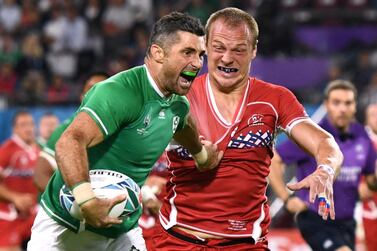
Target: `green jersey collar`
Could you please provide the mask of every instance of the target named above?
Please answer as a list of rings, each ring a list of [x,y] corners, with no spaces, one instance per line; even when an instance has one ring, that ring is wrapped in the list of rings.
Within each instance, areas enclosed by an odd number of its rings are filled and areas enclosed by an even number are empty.
[[[143,66],[145,67],[147,75],[147,77],[151,85],[155,91],[156,91],[158,95],[164,99],[166,99],[166,98],[159,88],[154,80],[151,75],[149,71],[147,66],[144,64]]]

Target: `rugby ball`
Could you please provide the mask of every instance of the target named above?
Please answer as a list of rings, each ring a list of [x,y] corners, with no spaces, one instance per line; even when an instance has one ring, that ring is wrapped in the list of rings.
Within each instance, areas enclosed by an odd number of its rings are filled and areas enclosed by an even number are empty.
[[[138,209],[141,205],[140,187],[129,177],[121,173],[109,170],[104,170],[90,170],[89,174],[92,187],[96,197],[104,199],[111,199],[119,195],[127,194],[127,198],[124,201],[117,204],[109,211],[109,216],[117,218],[124,218]],[[83,218],[79,207],[74,198],[70,189],[69,190],[65,184],[60,190],[59,197],[61,206],[70,213],[70,215],[77,219],[82,220]]]

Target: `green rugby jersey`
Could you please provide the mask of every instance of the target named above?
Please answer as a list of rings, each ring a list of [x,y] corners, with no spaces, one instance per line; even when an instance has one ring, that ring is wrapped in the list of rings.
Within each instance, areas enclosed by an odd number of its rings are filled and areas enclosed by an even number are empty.
[[[86,112],[97,124],[102,131],[105,140],[97,145],[87,149],[89,165],[89,169],[106,169],[122,173],[130,177],[141,187],[144,183],[153,165],[163,152],[175,132],[183,127],[189,110],[189,105],[186,98],[175,94],[165,98],[151,77],[146,66],[140,66],[117,74],[110,78],[94,86],[87,94],[77,112]],[[55,220],[66,227],[77,232],[80,227],[80,222],[63,209],[59,202],[59,192],[64,183],[59,169],[53,175],[42,197],[41,204],[47,213]],[[141,207],[139,210],[130,215],[122,224],[107,228],[94,228],[86,225],[86,229],[111,238],[115,238],[121,234],[135,227],[141,214]]]

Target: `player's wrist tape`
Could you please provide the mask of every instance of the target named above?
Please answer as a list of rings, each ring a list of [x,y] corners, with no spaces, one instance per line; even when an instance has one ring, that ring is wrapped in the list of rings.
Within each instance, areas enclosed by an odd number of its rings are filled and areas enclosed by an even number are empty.
[[[143,202],[147,202],[149,200],[157,200],[157,198],[151,187],[147,185],[143,185],[145,186],[142,186],[141,190],[142,200]]]
[[[79,206],[80,206],[96,197],[92,188],[90,182],[81,182],[78,184],[73,186],[72,191],[73,197],[74,195],[75,200]]]
[[[322,164],[320,165],[319,165],[317,169],[321,168],[321,169],[326,171],[333,179],[335,175],[335,171],[331,166]]]
[[[206,149],[203,145],[202,148],[200,152],[194,155],[193,156],[193,157],[198,164],[202,164],[206,163],[208,158],[208,154]]]

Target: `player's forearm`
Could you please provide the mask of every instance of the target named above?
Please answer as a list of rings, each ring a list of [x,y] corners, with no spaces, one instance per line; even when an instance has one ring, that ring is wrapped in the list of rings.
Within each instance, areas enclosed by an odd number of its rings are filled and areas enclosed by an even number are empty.
[[[195,123],[191,117],[189,116],[186,123],[185,127],[179,131],[174,134],[174,139],[181,145],[185,148],[192,154],[194,155],[198,153],[202,150],[202,145],[199,139],[199,134]]]
[[[75,134],[68,131],[64,133],[57,143],[56,146],[56,159],[64,180],[67,185],[71,187],[80,182],[85,181],[89,181],[88,166],[87,153],[86,149],[87,145],[84,140],[79,134]]]

